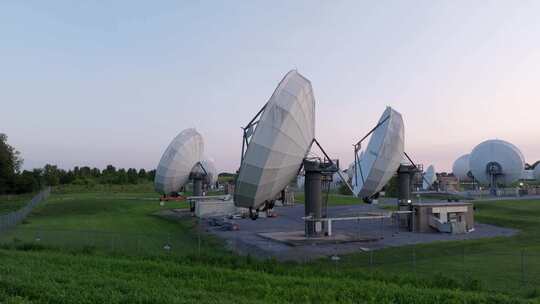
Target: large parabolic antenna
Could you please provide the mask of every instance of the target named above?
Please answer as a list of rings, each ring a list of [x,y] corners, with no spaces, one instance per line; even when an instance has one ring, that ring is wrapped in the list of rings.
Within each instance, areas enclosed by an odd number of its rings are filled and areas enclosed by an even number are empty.
[[[204,150],[204,144],[202,136],[194,129],[190,128],[183,131],[174,138],[165,151],[158,165],[154,182],[156,191],[165,194],[169,194],[178,190],[187,183],[191,172],[196,164],[201,161]]]
[[[315,133],[315,102],[311,82],[296,71],[292,70],[286,74],[263,109],[259,120],[250,122],[244,132],[244,144],[248,143],[247,148],[243,156],[236,183],[235,196],[235,202],[237,206],[256,209],[267,201],[273,200],[296,176],[302,165],[303,160],[309,151],[313,142]]]
[[[371,135],[367,148],[360,158],[360,152],[355,152],[357,155],[356,168],[352,183],[355,196],[362,198],[369,198],[381,190],[395,173],[399,167],[404,154],[404,124],[401,114],[389,107],[387,107],[380,119],[374,131]]]
[[[428,190],[433,184],[436,180],[437,178],[434,166],[432,165],[430,165],[427,169],[424,174],[423,181],[423,188],[424,190]]]
[[[465,154],[456,159],[454,163],[453,162],[452,172],[456,178],[463,181],[464,180],[469,180],[470,178],[470,174],[469,159],[470,155],[469,154]]]
[[[487,140],[476,146],[471,153],[469,161],[470,169],[476,180],[485,185],[490,185],[495,188],[498,184],[508,185],[520,179],[523,173],[524,167],[524,157],[518,148],[512,144],[508,142],[500,140]]]

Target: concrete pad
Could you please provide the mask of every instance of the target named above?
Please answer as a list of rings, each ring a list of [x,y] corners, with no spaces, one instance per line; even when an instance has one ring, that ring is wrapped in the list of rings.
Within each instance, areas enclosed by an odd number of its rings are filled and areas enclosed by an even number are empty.
[[[256,220],[246,219],[236,219],[232,221],[239,226],[239,231],[224,231],[207,225],[206,221],[199,222],[209,232],[225,240],[230,249],[241,255],[249,255],[264,258],[275,258],[279,260],[287,260],[304,261],[336,255],[358,253],[386,248],[435,242],[512,236],[516,234],[518,230],[477,223],[473,232],[462,234],[436,233],[419,233],[411,232],[401,229],[393,219],[348,221],[338,221],[333,224],[333,234],[337,236],[342,235],[354,236],[358,239],[375,239],[375,241],[317,242],[302,241],[300,231],[303,236],[304,222],[304,205],[298,205],[289,207],[277,207],[275,210],[278,216],[273,218],[260,218]],[[342,217],[354,214],[376,213],[387,212],[378,206],[359,204],[360,205],[328,207],[328,216],[333,217]],[[295,234],[299,241],[295,240]]]
[[[331,236],[310,237],[306,237],[304,231],[292,231],[290,232],[280,232],[258,233],[258,235],[264,238],[283,243],[292,246],[316,245],[321,244],[340,244],[350,242],[367,242],[376,241],[380,239],[380,237],[375,237],[371,236],[361,237],[361,236],[344,233],[338,233]]]

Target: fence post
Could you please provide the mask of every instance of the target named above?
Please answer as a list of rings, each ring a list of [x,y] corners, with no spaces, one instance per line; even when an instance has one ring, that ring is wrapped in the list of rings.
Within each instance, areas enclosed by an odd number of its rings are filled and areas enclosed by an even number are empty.
[[[198,242],[198,254],[199,258],[201,254],[201,239],[200,232],[201,231],[197,230]]]
[[[520,253],[521,259],[521,277],[522,285],[525,286],[526,286],[526,282],[525,265],[525,254],[524,250],[521,250],[521,255]]]
[[[415,276],[415,278],[417,274],[416,267],[416,248],[413,244],[412,258],[413,266]]]
[[[463,246],[462,249],[462,273],[463,279],[462,277],[463,283],[464,284],[465,284],[466,278],[466,268],[467,270],[465,263],[465,246]]]

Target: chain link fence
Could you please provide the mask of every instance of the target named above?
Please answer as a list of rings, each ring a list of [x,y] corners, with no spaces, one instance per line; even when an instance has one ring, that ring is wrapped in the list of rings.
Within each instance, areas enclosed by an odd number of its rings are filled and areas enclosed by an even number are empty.
[[[351,255],[331,255],[325,258],[305,256],[298,262],[332,270],[355,276],[355,274],[372,275],[379,279],[387,277],[391,281],[400,278],[405,283],[409,280],[424,280],[440,287],[459,288],[472,290],[499,291],[510,293],[517,292],[524,294],[540,294],[540,254],[533,250],[509,249],[505,251],[494,251],[478,250],[464,246],[456,246],[450,249],[435,249],[413,244],[395,251],[389,250],[359,251]],[[227,248],[237,252],[245,252],[248,245],[240,241],[228,240],[224,247],[223,241],[203,231],[196,230],[191,233],[180,234],[148,233],[125,233],[121,232],[60,230],[32,228],[17,226],[0,235],[0,245],[4,248],[14,248],[22,250],[31,250],[45,248],[93,254],[115,254],[132,256],[189,257],[205,257],[226,254]],[[263,259],[276,259],[263,248],[250,248],[252,258],[257,256]],[[265,246],[272,247],[282,245],[265,239]]]
[[[409,280],[424,280],[439,287],[453,287],[474,290],[485,290],[524,294],[531,297],[540,295],[540,252],[526,248],[488,249],[480,245],[456,244],[452,245],[431,247],[424,245],[414,245],[386,250],[357,251],[352,254],[340,255],[338,250],[326,257],[301,256],[297,261],[310,264],[306,266],[330,270],[349,275],[372,275],[378,279],[388,277],[389,281],[402,280],[404,284]],[[15,212],[0,216],[0,247],[27,250],[48,248],[93,254],[115,254],[135,256],[185,257],[190,256],[199,257],[226,254],[229,249],[235,252],[250,252],[255,256],[266,259],[283,258],[270,254],[284,244],[268,240],[262,240],[255,246],[245,243],[239,237],[224,241],[216,236],[207,232],[202,225],[196,225],[193,230],[182,233],[138,233],[91,230],[65,230],[42,227],[27,227],[18,224],[49,195],[51,189],[45,189],[31,200],[26,206]],[[375,222],[373,228],[375,232],[381,225]]]
[[[433,287],[452,288],[457,288],[474,291],[486,291],[501,292],[529,297],[540,297],[540,253],[531,249],[508,248],[508,250],[495,250],[477,249],[464,245],[457,245],[447,249],[435,248],[430,248],[420,245],[411,245],[397,250],[376,250],[341,256],[337,254],[328,257],[328,262],[334,264],[335,270],[342,273],[356,273],[361,272],[372,276],[378,279],[386,278],[391,282],[396,280],[405,283],[420,280]]]
[[[30,213],[34,208],[47,199],[51,192],[51,188],[49,187],[40,192],[35,196],[23,207],[19,210],[2,215],[0,215],[0,233],[1,233],[15,226],[23,221]]]
[[[436,251],[432,248],[425,248],[421,246],[409,246],[396,252],[390,251],[360,251],[351,255],[333,255],[323,259],[306,256],[299,262],[304,263],[314,263],[345,273],[354,273],[371,274],[378,277],[404,276],[405,279],[425,279],[447,287],[456,287],[473,290],[487,290],[511,292],[515,291],[540,292],[540,254],[532,250],[509,249],[508,251],[476,251],[465,246]],[[58,230],[16,227],[0,236],[0,246],[27,250],[38,249],[42,247],[86,253],[96,253],[117,254],[133,256],[163,256],[180,257],[191,256],[198,257],[226,253],[222,242],[202,231],[180,235],[153,233],[148,234],[91,231]],[[246,243],[231,241],[226,244],[228,248],[237,251],[246,251]],[[265,259],[276,258],[262,250],[259,256]],[[270,241],[265,241],[269,247],[280,245]]]

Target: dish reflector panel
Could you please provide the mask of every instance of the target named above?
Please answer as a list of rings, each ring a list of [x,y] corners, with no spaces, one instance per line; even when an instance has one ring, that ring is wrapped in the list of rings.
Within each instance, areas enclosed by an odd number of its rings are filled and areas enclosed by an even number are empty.
[[[295,178],[311,146],[315,131],[315,102],[311,82],[294,70],[287,73],[276,89],[268,102],[260,119],[256,126],[247,149],[238,175],[235,193],[235,202],[236,206],[257,208],[266,201],[273,200],[284,187]]]
[[[356,196],[361,198],[370,197],[381,190],[396,172],[403,158],[404,152],[404,124],[401,114],[390,107],[387,107],[380,119],[378,123],[380,123],[386,119],[372,134],[366,150],[358,156],[360,160],[356,167],[356,172],[353,177],[353,189]]]
[[[433,165],[430,165],[424,174],[423,183],[423,189],[426,190],[430,188],[436,180],[437,179],[435,169]]]
[[[500,140],[488,140],[481,143],[474,148],[470,155],[469,163],[471,171],[477,181],[485,185],[490,184],[490,175],[488,172],[488,165],[496,164],[494,165],[501,170],[501,174],[497,176],[496,182],[504,185],[508,185],[521,178],[524,168],[524,157],[518,148],[512,144],[508,142]]]
[[[204,150],[204,143],[202,137],[195,129],[191,128],[183,131],[173,139],[165,151],[158,165],[154,182],[156,191],[164,194],[168,194],[177,191],[188,182],[189,176],[194,167],[202,158]]]

